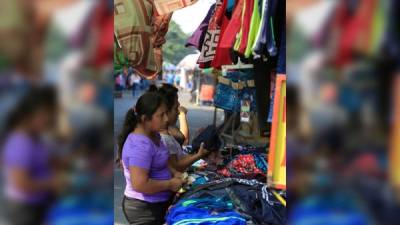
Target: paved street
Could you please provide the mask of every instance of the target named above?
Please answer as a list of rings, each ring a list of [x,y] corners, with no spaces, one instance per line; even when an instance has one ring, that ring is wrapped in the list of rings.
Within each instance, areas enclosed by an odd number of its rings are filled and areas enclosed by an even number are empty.
[[[190,96],[188,93],[180,93],[179,100],[180,98],[181,105],[185,106],[188,110],[188,120],[190,132],[192,134],[200,128],[208,125],[213,123],[214,107],[204,106],[197,106],[189,102]],[[125,114],[129,108],[133,106],[137,99],[132,96],[130,91],[123,92],[123,98],[114,98],[114,137],[118,137],[117,136],[122,126]],[[115,167],[114,174],[114,215],[115,217],[114,224],[118,225],[123,224],[127,224],[122,212],[121,202],[125,185],[125,181],[121,170]],[[217,118],[217,123],[220,123],[223,115],[222,111],[218,111]]]

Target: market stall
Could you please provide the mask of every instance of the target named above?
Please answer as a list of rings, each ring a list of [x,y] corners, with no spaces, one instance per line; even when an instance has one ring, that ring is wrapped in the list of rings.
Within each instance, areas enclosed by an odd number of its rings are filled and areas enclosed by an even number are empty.
[[[195,221],[200,224],[225,222],[220,224],[286,224],[286,151],[285,147],[286,129],[286,115],[285,25],[285,1],[236,0],[237,1],[217,0],[215,5],[211,6],[207,15],[185,45],[197,48],[200,52],[197,62],[202,71],[210,71],[216,81],[213,99],[215,110],[222,109],[225,113],[225,121],[221,126],[211,125],[200,132],[187,149],[189,155],[199,148],[199,142],[205,142],[205,148],[213,151],[207,160],[197,162],[185,175],[189,182],[176,198],[167,215],[167,224],[190,224]]]
[[[285,106],[285,84],[286,78],[285,51],[285,0],[216,0],[197,29],[188,40],[185,46],[196,48],[200,54],[190,55],[176,66],[185,69],[186,62],[195,62],[202,73],[208,74],[213,82],[203,83],[209,87],[198,84],[198,98],[212,102],[216,109],[222,109],[225,113],[225,122],[220,126],[211,124],[200,131],[189,146],[183,146],[186,154],[192,154],[198,151],[203,141],[204,148],[212,152],[206,159],[198,161],[183,175],[188,181],[176,196],[166,215],[167,224],[286,224],[286,201]],[[118,50],[141,76],[151,79],[162,69],[162,52],[159,51],[163,42],[152,41],[162,39],[168,29],[168,24],[173,11],[195,3],[197,1],[154,1],[154,5],[147,4],[142,0],[130,2],[119,0],[114,4],[116,8],[116,43]],[[126,4],[132,7],[138,12],[126,15]],[[128,24],[127,17],[131,19],[141,24]],[[152,15],[147,15],[148,11],[144,10],[143,6],[153,10]],[[133,26],[143,29],[126,29]],[[151,19],[157,23],[150,23]]]

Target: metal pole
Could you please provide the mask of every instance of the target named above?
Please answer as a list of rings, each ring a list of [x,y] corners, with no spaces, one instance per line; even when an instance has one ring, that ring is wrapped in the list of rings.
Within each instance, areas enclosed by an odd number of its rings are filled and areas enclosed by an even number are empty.
[[[197,78],[197,88],[196,95],[197,93],[196,98],[196,105],[199,105],[200,87],[201,86],[200,81],[201,79],[200,78],[201,72],[200,74],[198,70],[196,70]]]

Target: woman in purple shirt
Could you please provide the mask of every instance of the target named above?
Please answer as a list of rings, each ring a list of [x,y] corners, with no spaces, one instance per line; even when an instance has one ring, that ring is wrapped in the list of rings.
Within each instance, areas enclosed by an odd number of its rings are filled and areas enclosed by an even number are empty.
[[[7,200],[6,213],[9,224],[16,225],[37,225],[42,223],[52,194],[65,184],[60,178],[52,174],[50,163],[50,154],[42,138],[43,134],[49,131],[52,127],[54,123],[57,98],[54,89],[46,87],[42,87],[33,89],[27,92],[21,100],[11,112],[7,122],[7,134],[2,151],[2,160],[5,178],[5,195]]]
[[[141,96],[138,100],[134,109],[130,109],[126,115],[124,124],[118,142],[118,155],[117,162],[122,164],[126,182],[126,186],[122,205],[125,216],[130,224],[151,225],[161,225],[165,222],[164,218],[174,192],[178,191],[181,187],[184,181],[180,178],[176,177],[172,177],[168,167],[168,160],[169,154],[167,148],[161,141],[159,131],[166,128],[168,120],[167,109],[164,98],[160,94],[149,92]]]

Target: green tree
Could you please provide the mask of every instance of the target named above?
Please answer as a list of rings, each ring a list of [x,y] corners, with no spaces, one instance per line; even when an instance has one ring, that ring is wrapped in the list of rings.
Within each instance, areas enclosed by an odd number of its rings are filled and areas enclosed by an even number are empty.
[[[171,63],[175,65],[181,61],[186,55],[196,53],[195,49],[191,48],[187,48],[186,49],[185,44],[189,36],[182,31],[178,24],[171,20],[169,27],[168,33],[166,35],[166,42],[163,46],[163,57],[164,61]]]

